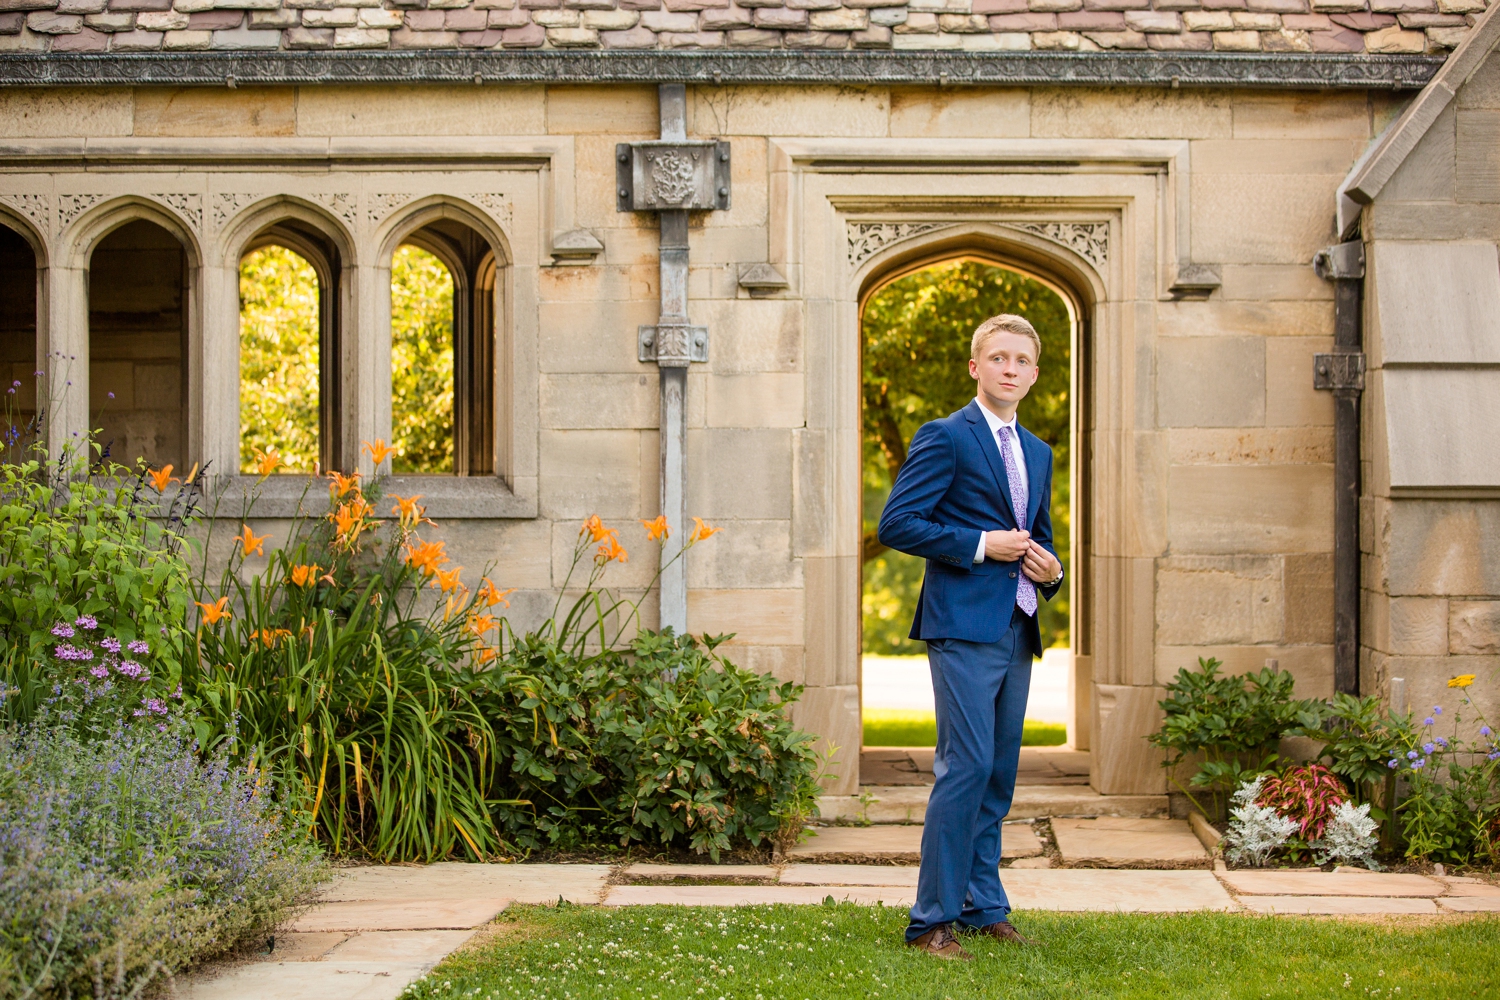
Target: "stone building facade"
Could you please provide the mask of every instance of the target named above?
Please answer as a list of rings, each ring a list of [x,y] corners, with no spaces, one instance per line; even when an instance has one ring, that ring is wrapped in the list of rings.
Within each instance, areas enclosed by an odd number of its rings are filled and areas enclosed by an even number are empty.
[[[659,81],[686,80],[686,138],[730,143],[729,207],[689,215],[688,315],[707,330],[706,361],[690,364],[686,386],[686,510],[725,528],[687,558],[687,624],[693,632],[733,632],[732,659],[807,685],[798,721],[840,748],[832,791],[855,791],[859,740],[860,304],[869,290],[919,264],[970,255],[1042,277],[1066,297],[1075,316],[1072,591],[1076,745],[1094,749],[1093,785],[1104,793],[1161,792],[1164,778],[1143,737],[1157,726],[1160,685],[1204,655],[1242,671],[1276,659],[1307,697],[1333,692],[1333,404],[1313,383],[1314,356],[1333,348],[1333,290],[1309,266],[1315,252],[1339,240],[1335,196],[1350,170],[1484,18],[1479,0],[1312,1],[881,0],[881,5],[540,0],[356,4],[295,0],[0,0],[0,121],[0,224],[16,235],[2,256],[7,303],[34,287],[33,308],[0,310],[13,371],[58,353],[78,360],[47,375],[58,439],[84,427],[104,380],[130,381],[134,407],[170,416],[177,439],[136,421],[154,459],[238,468],[237,267],[243,254],[272,240],[294,245],[318,268],[328,349],[325,453],[332,465],[370,470],[358,443],[390,434],[390,255],[405,241],[450,253],[477,353],[466,387],[469,474],[394,484],[425,495],[443,536],[471,569],[493,561],[521,626],[550,611],[583,517],[618,525],[632,560],[609,569],[612,584],[642,586],[655,569],[641,525],[661,508],[658,378],[637,337],[661,312],[658,219],[618,208],[617,147],[663,135]],[[1372,348],[1367,430],[1365,687],[1380,691],[1396,654],[1397,615],[1442,619],[1446,647],[1400,668],[1434,685],[1484,625],[1493,567],[1451,583],[1439,568],[1397,584],[1390,526],[1404,517],[1493,550],[1493,454],[1458,454],[1463,494],[1396,496],[1397,449],[1378,415],[1387,356]],[[101,251],[156,253],[153,352],[106,359],[105,288]],[[1495,254],[1490,216],[1458,208],[1452,225]],[[257,516],[288,515],[299,487],[273,479]],[[1487,354],[1453,362],[1489,378]],[[790,51],[885,46],[890,52]],[[1381,232],[1379,197],[1365,223]]]

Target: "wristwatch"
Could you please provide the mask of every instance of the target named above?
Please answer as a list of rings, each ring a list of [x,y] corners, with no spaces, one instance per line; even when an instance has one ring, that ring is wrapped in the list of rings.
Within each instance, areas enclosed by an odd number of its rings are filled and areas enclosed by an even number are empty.
[[[1062,581],[1066,571],[1060,570],[1057,576],[1053,579],[1039,585],[1039,586],[1048,588],[1056,586]]]

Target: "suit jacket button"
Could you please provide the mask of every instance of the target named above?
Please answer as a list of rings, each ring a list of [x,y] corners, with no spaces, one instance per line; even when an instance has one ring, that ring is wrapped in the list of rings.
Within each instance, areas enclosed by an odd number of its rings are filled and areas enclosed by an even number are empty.
[[[1017,578],[1017,572],[1013,571],[1008,575],[1013,579]]]

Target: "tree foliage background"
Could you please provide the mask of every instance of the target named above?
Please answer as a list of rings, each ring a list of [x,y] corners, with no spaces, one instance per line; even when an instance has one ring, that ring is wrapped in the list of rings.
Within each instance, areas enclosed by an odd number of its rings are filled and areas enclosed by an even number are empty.
[[[434,254],[407,244],[398,248],[392,259],[392,445],[397,449],[391,463],[395,473],[452,473],[454,466],[454,282],[448,270]]]
[[[286,471],[311,472],[319,457],[320,353],[319,320],[319,283],[313,266],[299,255],[281,246],[270,246],[248,253],[241,261],[239,276],[240,302],[240,378],[241,472],[251,473],[255,466],[255,449],[280,451]]]
[[[1055,291],[1026,276],[976,260],[960,260],[926,268],[885,285],[866,302],[862,317],[863,361],[863,651],[887,655],[922,653],[925,645],[907,639],[922,580],[923,560],[881,547],[875,536],[876,525],[897,472],[905,461],[907,446],[918,426],[963,408],[975,395],[975,384],[967,370],[971,334],[983,320],[1002,312],[1023,315],[1034,325],[1043,341],[1039,379],[1019,408],[1020,423],[1055,449],[1052,513],[1056,546],[1066,568],[1068,562],[1071,322],[1066,304]],[[1069,641],[1066,589],[1040,610],[1044,647]]]

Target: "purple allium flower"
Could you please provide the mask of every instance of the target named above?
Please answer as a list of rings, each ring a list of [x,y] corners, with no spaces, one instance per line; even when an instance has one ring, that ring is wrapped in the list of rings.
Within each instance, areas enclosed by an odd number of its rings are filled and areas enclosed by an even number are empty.
[[[1425,754],[1432,754],[1436,748],[1436,744],[1430,741],[1422,744],[1422,749]]]
[[[73,627],[64,622],[58,622],[51,630],[52,634],[60,638],[72,638],[75,634]]]
[[[149,646],[147,642],[143,640],[137,639],[128,643],[126,648],[133,654],[144,655],[149,653]]]
[[[1430,716],[1425,718],[1423,722],[1424,726],[1430,726],[1435,725],[1435,719]]]
[[[91,630],[98,628],[98,623],[95,617],[91,615],[86,614],[80,616],[76,619],[74,624],[80,627]]]
[[[122,646],[118,638],[112,637],[107,637],[101,640],[100,645],[107,651],[113,654],[120,654]]]

